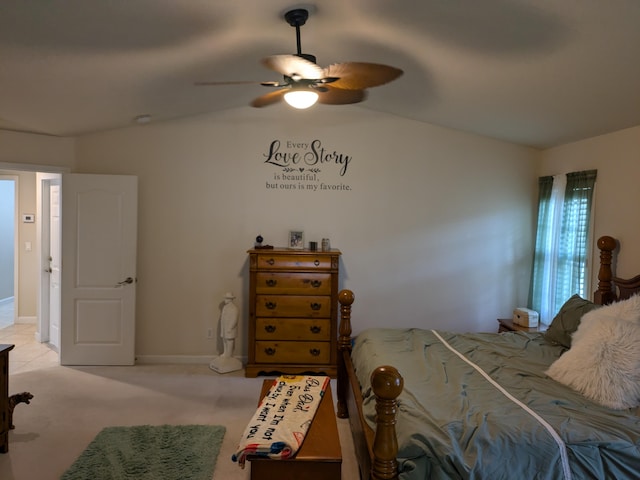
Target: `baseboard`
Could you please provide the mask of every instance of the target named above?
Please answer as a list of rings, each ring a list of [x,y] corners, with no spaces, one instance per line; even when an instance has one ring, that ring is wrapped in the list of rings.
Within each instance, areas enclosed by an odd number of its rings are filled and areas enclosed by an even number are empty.
[[[149,365],[154,364],[178,364],[209,365],[215,355],[202,355],[198,356],[194,355],[136,355],[136,364],[145,364]],[[244,363],[245,359],[236,357]]]
[[[35,316],[18,316],[16,320],[15,324],[36,324],[37,322],[37,317]]]
[[[7,303],[11,303],[14,302],[14,297],[12,296],[10,297],[8,297],[0,299],[0,305]]]

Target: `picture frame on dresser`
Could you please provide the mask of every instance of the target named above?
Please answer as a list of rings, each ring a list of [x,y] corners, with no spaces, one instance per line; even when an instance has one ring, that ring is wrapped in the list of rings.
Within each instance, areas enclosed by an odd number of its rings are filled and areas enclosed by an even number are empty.
[[[305,242],[304,241],[304,231],[298,230],[290,230],[288,238],[288,248],[299,250],[304,249]]]

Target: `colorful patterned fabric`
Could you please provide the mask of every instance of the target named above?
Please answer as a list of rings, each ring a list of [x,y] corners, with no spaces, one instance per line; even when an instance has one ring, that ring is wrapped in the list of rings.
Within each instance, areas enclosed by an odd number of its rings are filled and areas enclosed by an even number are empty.
[[[294,456],[302,444],[322,398],[330,381],[329,377],[302,375],[298,376],[281,376],[276,379],[268,392],[262,400],[254,415],[243,433],[236,452],[232,457],[233,461],[244,467],[247,456],[259,456],[277,459],[285,459]]]

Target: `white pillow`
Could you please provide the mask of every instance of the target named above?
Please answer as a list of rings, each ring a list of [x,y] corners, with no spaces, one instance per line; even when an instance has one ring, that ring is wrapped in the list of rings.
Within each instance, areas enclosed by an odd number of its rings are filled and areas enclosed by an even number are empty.
[[[599,321],[604,318],[617,319],[640,323],[640,294],[635,294],[628,299],[612,303],[597,309],[597,314],[595,311],[591,311],[582,316],[581,325],[586,319],[587,324],[597,323]],[[572,337],[572,341],[576,338],[577,330]]]
[[[630,408],[640,405],[640,295],[635,295],[629,299],[594,310],[584,315],[578,328],[572,338],[571,348],[552,364],[546,373],[555,380],[568,386],[594,401],[609,408],[620,409]]]

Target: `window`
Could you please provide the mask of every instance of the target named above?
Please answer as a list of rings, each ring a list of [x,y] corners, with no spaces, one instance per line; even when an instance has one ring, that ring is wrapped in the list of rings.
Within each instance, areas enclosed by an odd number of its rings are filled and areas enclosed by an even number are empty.
[[[597,171],[591,170],[550,177],[540,177],[539,182],[539,195],[538,220],[529,301],[530,308],[539,312],[541,321],[548,324],[565,301],[576,293],[585,298],[589,297],[587,290],[590,221],[592,200]]]

